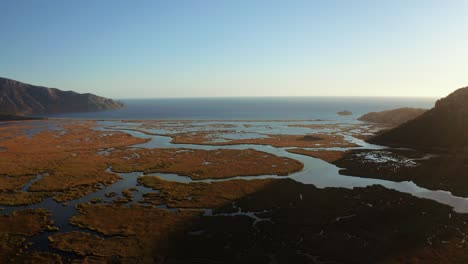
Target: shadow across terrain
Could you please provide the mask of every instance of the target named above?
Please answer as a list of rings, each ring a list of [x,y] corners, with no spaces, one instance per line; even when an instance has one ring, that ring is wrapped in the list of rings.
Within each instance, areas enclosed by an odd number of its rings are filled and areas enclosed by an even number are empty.
[[[109,241],[121,238],[137,241],[141,248],[135,252],[134,248],[116,247],[100,252],[98,248],[82,254],[87,261],[126,263],[130,262],[177,263],[389,263],[411,261],[419,263],[462,263],[468,261],[468,253],[465,247],[468,216],[454,213],[450,207],[429,200],[417,198],[378,186],[353,189],[329,188],[321,189],[286,179],[266,181],[262,186],[240,198],[231,201],[227,200],[212,210],[202,210],[180,209],[176,212],[153,207],[102,205],[90,205],[71,221],[85,228],[90,228],[105,235],[104,239]],[[87,241],[71,241],[76,246],[91,242]]]
[[[468,254],[465,247],[465,235],[467,216],[454,214],[449,207],[376,186],[351,190],[334,188],[318,189],[310,185],[305,185],[289,180],[278,180],[267,185],[261,190],[234,201],[236,208],[228,204],[215,209],[215,213],[235,213],[241,208],[242,212],[266,212],[258,215],[267,220],[259,221],[239,215],[232,216],[201,217],[189,224],[188,233],[181,232],[172,238],[167,257],[168,263],[227,263],[244,263],[248,262],[263,263],[371,263],[391,261],[401,262],[411,258],[420,263],[464,262],[468,260]]]

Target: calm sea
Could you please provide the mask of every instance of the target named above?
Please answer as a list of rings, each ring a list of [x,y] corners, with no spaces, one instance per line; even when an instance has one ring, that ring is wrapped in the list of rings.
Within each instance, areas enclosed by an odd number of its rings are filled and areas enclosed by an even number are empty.
[[[88,113],[72,113],[56,115],[48,115],[48,117],[96,119],[180,119],[195,120],[199,119],[210,120],[306,120],[322,119],[331,120],[346,120],[355,119],[363,114],[373,111],[378,111],[403,107],[431,108],[435,104],[436,98],[399,98],[381,97],[377,98],[367,97],[267,97],[263,98],[220,98],[142,99],[120,100],[127,105],[126,109]],[[352,111],[353,115],[349,116],[339,116],[335,113],[344,110]]]

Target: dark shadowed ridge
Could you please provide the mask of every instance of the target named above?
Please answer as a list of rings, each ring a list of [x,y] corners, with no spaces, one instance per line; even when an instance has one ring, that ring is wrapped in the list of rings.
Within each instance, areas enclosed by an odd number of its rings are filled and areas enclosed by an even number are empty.
[[[124,104],[113,100],[87,93],[81,94],[71,91],[64,91],[54,88],[49,88],[22,83],[17,81],[0,77],[0,114],[7,115],[50,114],[72,112],[89,112],[124,108]]]
[[[431,109],[418,117],[395,128],[385,132],[369,140],[369,142],[379,144],[394,146],[412,147],[416,148],[440,150],[468,150],[468,86],[457,90],[448,96],[437,101],[434,108]]]
[[[397,126],[414,119],[422,114],[427,111],[426,109],[416,108],[397,108],[399,109],[387,110],[379,112],[371,112],[362,116],[357,120],[375,123],[379,123]]]

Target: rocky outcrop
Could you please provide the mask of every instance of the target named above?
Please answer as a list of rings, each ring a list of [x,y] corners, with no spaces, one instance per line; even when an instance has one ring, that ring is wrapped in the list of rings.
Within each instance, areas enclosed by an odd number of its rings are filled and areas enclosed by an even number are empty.
[[[71,112],[89,112],[116,109],[125,107],[122,103],[102,97],[87,93],[81,94],[71,91],[64,91],[57,89],[38,86],[23,83],[13,80],[4,78],[0,78],[0,114],[7,115],[49,114]]]
[[[418,117],[395,128],[387,131],[368,140],[372,143],[394,146],[405,146],[409,147],[439,150],[447,150],[468,151],[468,86],[457,90],[448,96],[437,101],[434,107]]]
[[[352,115],[352,112],[347,110],[345,110],[337,112],[337,115],[344,116]]]
[[[416,108],[399,108],[397,109],[389,110],[378,112],[371,112],[360,117],[358,120],[367,122],[383,124],[394,126],[397,126],[414,119],[422,114],[427,111],[426,109]]]

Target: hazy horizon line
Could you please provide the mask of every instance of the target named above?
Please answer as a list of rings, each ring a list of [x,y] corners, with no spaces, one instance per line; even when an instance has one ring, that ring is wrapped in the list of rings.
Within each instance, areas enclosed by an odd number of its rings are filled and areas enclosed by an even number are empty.
[[[389,96],[379,95],[309,95],[305,96],[291,95],[273,95],[265,96],[261,95],[259,96],[199,96],[177,97],[170,97],[166,96],[162,97],[148,97],[116,98],[112,97],[113,100],[141,100],[164,99],[256,99],[265,98],[263,99],[272,98],[331,98],[397,98],[402,99],[400,98],[417,99],[439,99],[443,97],[429,96],[413,96],[393,95]]]

